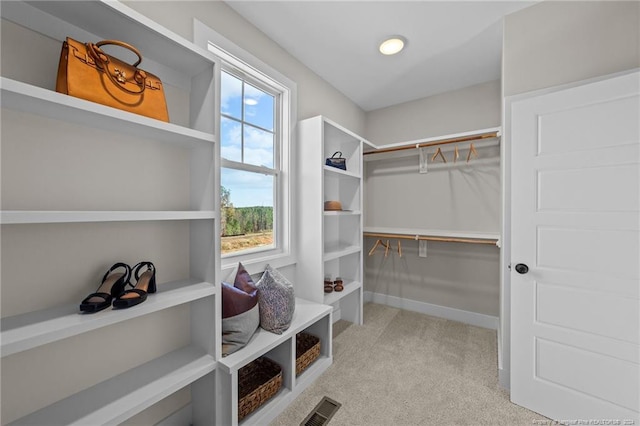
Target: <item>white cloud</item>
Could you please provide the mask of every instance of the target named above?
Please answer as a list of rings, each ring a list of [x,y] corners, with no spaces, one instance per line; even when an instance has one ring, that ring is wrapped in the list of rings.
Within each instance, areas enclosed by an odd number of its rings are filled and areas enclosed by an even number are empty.
[[[268,149],[273,149],[273,133],[263,131],[249,126],[245,126],[245,147],[259,148]]]

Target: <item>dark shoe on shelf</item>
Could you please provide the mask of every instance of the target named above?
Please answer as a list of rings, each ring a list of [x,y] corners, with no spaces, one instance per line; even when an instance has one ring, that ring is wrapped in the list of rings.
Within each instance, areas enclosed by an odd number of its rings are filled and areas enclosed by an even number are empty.
[[[148,293],[156,293],[156,269],[152,262],[145,261],[139,263],[133,267],[133,274],[136,280],[135,288],[124,291],[113,302],[113,307],[117,309],[128,308],[139,304],[145,301]],[[140,270],[146,266],[146,270],[140,275]]]
[[[340,277],[337,277],[335,281],[334,282],[334,289],[336,292],[340,292],[344,290],[343,281]]]
[[[93,313],[98,312],[106,308],[111,306],[113,298],[119,296],[124,290],[126,285],[130,284],[131,270],[130,266],[124,263],[116,263],[106,272],[98,289],[83,300],[80,305],[80,312]],[[122,269],[122,271],[113,272],[117,269]]]
[[[333,284],[330,278],[325,278],[324,283],[324,291],[325,293],[329,293],[333,292]]]

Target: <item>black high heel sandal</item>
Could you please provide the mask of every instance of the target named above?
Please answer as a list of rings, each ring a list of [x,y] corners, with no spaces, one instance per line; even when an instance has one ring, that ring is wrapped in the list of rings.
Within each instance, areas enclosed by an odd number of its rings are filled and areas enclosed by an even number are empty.
[[[116,263],[106,272],[99,287],[96,292],[89,295],[80,303],[80,312],[93,313],[98,312],[110,306],[114,297],[118,296],[123,292],[126,285],[130,285],[131,271],[130,266],[124,263]],[[124,272],[111,273],[118,268],[123,268]]]
[[[137,305],[145,301],[148,293],[156,293],[156,269],[152,262],[145,261],[139,263],[133,267],[133,274],[137,282],[136,283],[134,288],[125,291],[119,295],[113,302],[113,307],[117,309],[126,308]],[[139,275],[140,269],[146,266],[146,271]]]

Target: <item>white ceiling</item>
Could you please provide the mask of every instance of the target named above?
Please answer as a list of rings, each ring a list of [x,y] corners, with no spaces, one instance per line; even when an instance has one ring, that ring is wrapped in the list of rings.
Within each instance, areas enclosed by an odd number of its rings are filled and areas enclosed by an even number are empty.
[[[229,5],[300,61],[347,96],[364,110],[368,111],[500,78],[502,39],[502,16],[529,6],[536,1],[512,1],[226,1]],[[408,41],[404,51],[394,56],[383,56],[378,51],[378,45],[387,35],[403,35]]]

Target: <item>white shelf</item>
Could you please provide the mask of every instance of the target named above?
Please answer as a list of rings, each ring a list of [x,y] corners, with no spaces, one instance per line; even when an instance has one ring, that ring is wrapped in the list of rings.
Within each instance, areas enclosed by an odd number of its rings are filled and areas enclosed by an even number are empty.
[[[163,64],[179,73],[192,77],[198,74],[216,62],[213,54],[160,25],[149,18],[120,2],[108,0],[82,2],[70,1],[63,2],[43,1],[30,3],[28,8],[14,1],[10,6],[3,3],[3,17],[27,27],[33,27],[50,37],[62,41],[68,35],[80,41],[96,41],[100,39],[113,39],[116,34],[118,39],[134,45],[144,56],[141,66],[144,70],[146,62],[152,61]],[[58,22],[52,22],[50,17],[42,17],[38,10],[54,17]]]
[[[358,281],[351,281],[345,280],[343,284],[343,291],[339,292],[334,291],[330,293],[325,293],[324,300],[324,304],[330,305],[340,300],[344,297],[361,288],[362,287],[362,283]]]
[[[361,250],[360,246],[354,245],[349,246],[342,246],[326,248],[324,249],[326,250],[324,254],[323,259],[325,262],[339,258],[351,254],[360,252]]]
[[[343,176],[352,177],[358,179],[360,179],[361,175],[359,173],[355,173],[347,170],[347,171],[334,167],[325,165],[324,168],[325,172],[327,172],[338,175]]]
[[[309,385],[319,377],[332,363],[332,358],[321,354],[321,355],[298,376],[296,378],[296,386],[301,386],[305,387]]]
[[[485,239],[489,240],[493,239],[498,240],[500,239],[500,233],[493,233],[470,231],[444,230],[413,228],[402,228],[380,227],[364,227],[364,233],[378,233],[399,234],[413,236],[417,235],[422,236],[461,238],[478,239]]]
[[[279,335],[259,328],[250,341],[245,347],[219,361],[220,366],[228,373],[232,373],[280,344],[293,337],[299,332],[303,330],[323,317],[332,313],[332,307],[322,304],[314,303],[300,298],[296,298],[296,305],[294,315],[290,326],[283,334]]]
[[[119,424],[178,390],[215,370],[216,365],[215,360],[201,349],[189,346],[156,359],[105,381],[24,417],[13,423],[17,425],[52,424],[78,425]]]
[[[3,77],[0,80],[1,93],[0,97],[2,107],[33,113],[49,118],[62,120],[96,128],[100,128],[142,138],[188,146],[197,146],[203,144],[211,144],[215,142],[215,138],[213,134],[203,132],[150,118],[59,93]]]
[[[73,223],[96,222],[139,221],[191,220],[197,220],[216,219],[215,211],[38,211],[34,210],[28,211],[6,210],[0,212],[0,224],[25,224],[48,223]]]
[[[341,211],[324,211],[323,215],[328,216],[354,216],[361,215],[361,211],[357,210],[345,210]]]
[[[501,127],[493,127],[489,128],[481,129],[476,130],[438,136],[423,139],[380,145],[369,144],[372,149],[366,149],[367,153],[383,149],[412,146],[414,147],[418,144],[437,142],[445,140],[461,138],[478,135],[497,132],[498,136],[487,140],[473,141],[475,148],[499,145],[502,131]],[[364,162],[375,161],[408,156],[419,155],[418,149],[413,150],[409,149],[404,151],[400,151],[381,153],[374,155],[364,155]],[[454,150],[454,144],[441,146],[441,151],[445,152]],[[461,144],[467,144],[470,142],[458,142]],[[435,146],[431,149],[435,150]]]
[[[275,418],[279,412],[283,411],[292,401],[292,395],[290,390],[283,387],[274,396],[253,412],[238,422],[238,424],[243,426],[254,425],[265,425]]]
[[[179,281],[159,285],[157,293],[150,295],[144,303],[128,309],[120,310],[107,309],[93,314],[80,314],[78,308],[80,300],[75,304],[4,318],[1,325],[2,329],[0,334],[1,348],[0,352],[2,357],[6,356],[76,335],[131,319],[210,296],[215,295],[215,286],[209,283],[191,280],[187,281]]]

